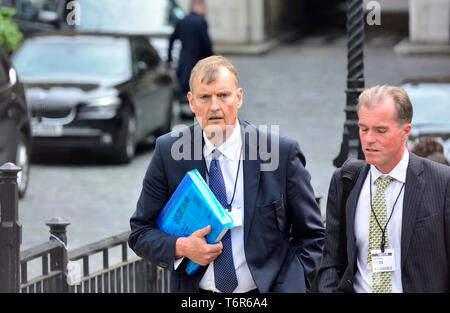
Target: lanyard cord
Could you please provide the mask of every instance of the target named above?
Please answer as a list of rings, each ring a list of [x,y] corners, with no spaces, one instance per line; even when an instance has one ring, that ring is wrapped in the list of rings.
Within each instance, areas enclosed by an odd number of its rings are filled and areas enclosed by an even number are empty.
[[[387,229],[388,224],[393,214],[394,209],[396,204],[405,185],[405,183],[402,183],[402,186],[393,206],[389,217],[385,225],[384,229],[382,228],[380,224],[373,208],[372,199],[372,174],[370,170],[370,204],[371,210],[374,216],[378,226],[382,232],[382,239],[380,244],[381,252],[384,253],[385,247],[385,233]],[[386,206],[387,208],[387,204],[386,202]]]
[[[239,176],[241,160],[243,149],[243,147],[242,146],[240,153],[240,155],[238,161],[238,167],[237,171],[234,185],[234,189],[231,201],[228,205],[227,203],[227,209],[230,213],[231,212],[231,208],[235,195],[237,183],[238,176]],[[208,167],[206,166],[206,162],[205,158],[203,158],[205,167],[208,176],[209,178],[209,174]],[[220,160],[215,159],[218,161]]]

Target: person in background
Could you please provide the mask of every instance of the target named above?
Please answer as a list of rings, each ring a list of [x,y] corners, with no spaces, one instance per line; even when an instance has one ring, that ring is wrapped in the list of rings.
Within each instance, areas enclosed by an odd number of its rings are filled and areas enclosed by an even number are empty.
[[[189,116],[194,116],[189,108],[187,97],[187,93],[189,90],[189,80],[191,71],[195,64],[201,59],[213,55],[212,44],[208,32],[208,27],[207,22],[204,16],[206,12],[206,5],[205,0],[191,0],[191,13],[176,23],[174,31],[169,38],[168,57],[168,63],[172,63],[172,51],[174,40],[180,39],[182,46],[176,72],[179,84],[178,97],[180,103],[182,115]]]
[[[412,152],[417,155],[434,161],[442,164],[449,165],[449,161],[447,159],[444,154],[443,146],[434,138],[430,137],[425,137],[420,139],[418,143],[415,145],[411,151]]]

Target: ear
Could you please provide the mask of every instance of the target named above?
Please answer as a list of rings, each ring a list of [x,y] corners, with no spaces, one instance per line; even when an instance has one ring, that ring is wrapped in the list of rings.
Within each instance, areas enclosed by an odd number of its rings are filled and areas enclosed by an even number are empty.
[[[407,140],[412,128],[411,124],[409,123],[405,123],[403,126],[404,135],[405,137],[405,141]]]
[[[243,90],[242,88],[238,88],[237,93],[237,105],[238,109],[242,106],[243,100]]]
[[[195,108],[194,110],[195,106],[195,100],[193,94],[189,91],[187,94],[187,99],[188,97],[189,105],[191,110],[195,115]]]

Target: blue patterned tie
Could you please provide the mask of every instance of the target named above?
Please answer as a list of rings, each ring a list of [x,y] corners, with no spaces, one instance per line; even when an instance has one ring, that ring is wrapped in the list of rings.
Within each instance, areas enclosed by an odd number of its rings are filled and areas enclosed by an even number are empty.
[[[238,284],[233,260],[231,236],[230,231],[227,231],[222,239],[223,251],[214,262],[214,272],[216,288],[222,292],[226,293],[230,293],[234,291]],[[219,162],[216,157],[221,153],[215,149],[213,152],[213,158],[210,164],[209,173],[209,187],[223,207],[227,208],[227,200],[226,189],[224,181]]]

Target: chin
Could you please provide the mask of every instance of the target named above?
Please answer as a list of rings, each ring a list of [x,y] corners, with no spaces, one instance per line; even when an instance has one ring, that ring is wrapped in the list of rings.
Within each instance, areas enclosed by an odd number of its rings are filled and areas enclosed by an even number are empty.
[[[377,161],[378,160],[374,157],[372,157],[365,155],[365,160],[367,163],[372,165],[376,165]]]
[[[216,124],[207,124],[205,127],[205,131],[212,132],[220,132],[218,131],[222,132],[223,131],[225,127],[224,125]]]
[[[222,136],[223,132],[223,127],[219,125],[213,125],[209,124],[205,126],[204,130],[208,137],[212,136],[216,137],[218,136]]]

